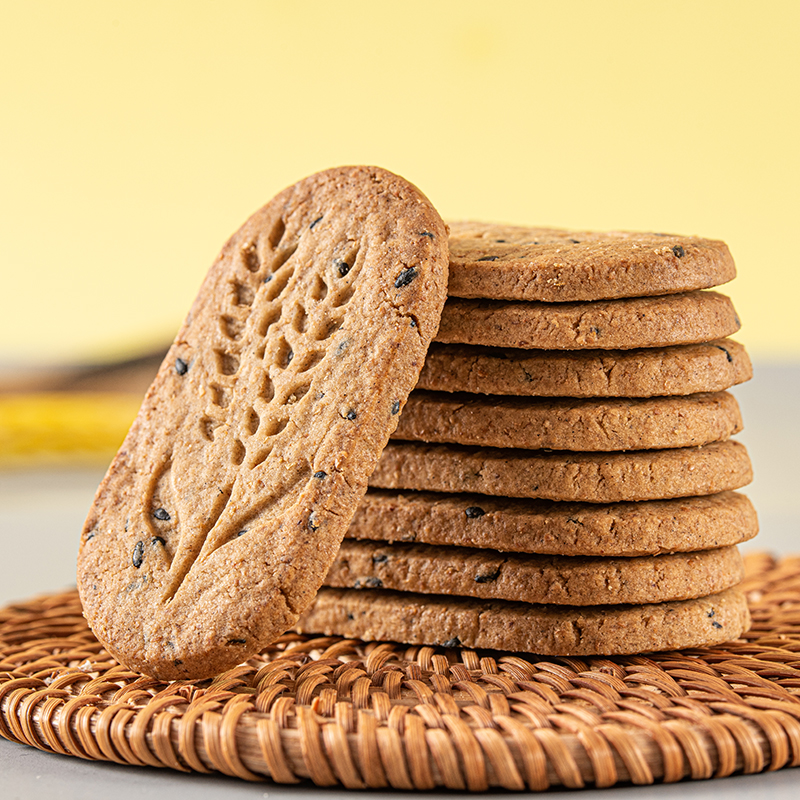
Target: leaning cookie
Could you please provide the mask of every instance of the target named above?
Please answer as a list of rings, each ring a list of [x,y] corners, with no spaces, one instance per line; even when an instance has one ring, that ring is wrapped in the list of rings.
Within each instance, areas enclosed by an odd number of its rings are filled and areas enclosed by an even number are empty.
[[[554,449],[572,451],[617,451],[676,448],[707,444],[725,440],[742,429],[741,415],[735,398],[728,392],[709,393],[672,397],[638,398],[562,399],[492,396],[488,397],[463,393],[437,393],[418,390],[410,395],[393,438],[403,440],[528,449]]]
[[[541,350],[499,349],[466,345],[434,343],[429,349],[417,388],[436,391],[477,393],[501,395],[565,397],[643,397],[684,395],[725,390],[752,378],[752,365],[744,347],[730,338],[711,342],[660,348],[646,348],[631,350]]]
[[[285,190],[249,219],[226,244],[207,277],[95,499],[82,535],[77,578],[85,613],[96,636],[127,666],[162,679],[210,676],[247,659],[287,629],[312,599],[333,559],[379,455],[418,376],[428,344],[436,330],[447,288],[446,228],[426,198],[408,182],[379,168],[353,167],[318,173]]]
[[[381,588],[407,592],[561,605],[588,606],[620,603],[639,604],[691,599],[719,592],[738,584],[744,577],[742,557],[735,546],[697,552],[626,558],[559,556],[502,553],[497,551],[462,547],[441,547],[419,544],[353,541],[345,539],[323,585],[339,588]]]
[[[375,641],[385,640],[412,644],[491,649],[557,656],[620,655],[712,645],[735,639],[749,628],[750,619],[744,594],[736,588],[698,599],[642,605],[618,605],[587,607],[553,606],[375,590],[337,589],[324,587],[295,626],[295,631]]]
[[[708,496],[607,504],[562,502],[518,499],[472,494],[447,494],[427,492],[404,492],[370,489],[364,497],[347,531],[347,538],[495,549],[504,552],[533,553],[572,556],[637,556],[694,551],[740,544],[753,538],[759,532],[755,508],[746,496],[736,492],[724,492]]]
[[[449,294],[456,297],[563,302],[660,295],[708,288],[728,282],[735,277],[735,264],[724,242],[697,237],[635,232],[601,232],[515,226],[466,221],[450,223],[450,267]]]

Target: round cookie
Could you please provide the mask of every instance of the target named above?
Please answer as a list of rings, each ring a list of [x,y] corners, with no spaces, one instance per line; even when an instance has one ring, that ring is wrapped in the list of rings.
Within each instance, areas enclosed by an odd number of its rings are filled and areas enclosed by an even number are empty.
[[[489,397],[458,393],[435,393],[419,390],[411,393],[392,439],[527,449],[553,449],[573,451],[616,451],[673,448],[707,444],[725,440],[742,429],[741,415],[735,398],[726,392],[655,398],[551,399],[513,397]]]
[[[464,221],[450,223],[450,276],[448,294],[454,297],[560,302],[661,295],[708,288],[728,282],[735,277],[735,264],[724,242],[700,238],[651,233],[621,232],[596,232],[514,226]]]
[[[739,329],[740,323],[729,297],[712,291],[697,291],[689,293],[652,297],[640,297],[584,303],[553,303],[450,299],[445,305],[435,341],[508,348],[560,350],[648,348],[707,342],[729,336]]]
[[[741,582],[744,577],[742,557],[734,546],[696,552],[628,558],[618,558],[506,554],[491,550],[396,543],[354,541],[345,539],[323,585],[337,588],[388,589],[406,592],[560,605],[587,606],[621,603],[639,604],[691,599],[719,592]]]
[[[712,342],[669,347],[628,350],[589,350],[567,351],[498,349],[466,345],[433,343],[429,350],[416,388],[437,391],[478,393],[500,395],[569,397],[640,397],[684,395],[725,390],[752,378],[752,365],[744,347],[730,338]]]
[[[347,531],[346,538],[495,549],[500,551],[575,556],[638,556],[677,552],[688,552],[739,544],[754,537],[759,530],[755,508],[746,496],[735,492],[677,499],[607,504],[574,503],[488,497],[484,495],[440,494],[428,492],[404,492],[370,489],[364,497]]]
[[[642,605],[618,605],[593,607],[551,606],[374,590],[336,589],[322,588],[312,606],[302,615],[294,629],[300,633],[314,633],[375,641],[386,640],[411,644],[492,649],[553,656],[620,655],[712,645],[735,639],[749,628],[750,620],[744,595],[736,587],[699,599]]]
[[[731,440],[702,447],[615,453],[542,452],[495,448],[475,448],[451,445],[429,445],[391,441],[386,447],[370,480],[370,486],[385,489],[411,489],[429,491],[481,493],[496,496],[601,503],[663,499],[711,494],[740,488],[752,481],[752,467],[745,446]]]
[[[82,535],[77,578],[85,613],[96,636],[127,666],[161,679],[208,677],[243,661],[284,632],[311,601],[333,559],[381,451],[416,380],[446,295],[447,265],[446,228],[426,198],[407,181],[376,167],[348,167],[321,172],[288,188],[250,218],[226,244],[211,269],[95,499]]]

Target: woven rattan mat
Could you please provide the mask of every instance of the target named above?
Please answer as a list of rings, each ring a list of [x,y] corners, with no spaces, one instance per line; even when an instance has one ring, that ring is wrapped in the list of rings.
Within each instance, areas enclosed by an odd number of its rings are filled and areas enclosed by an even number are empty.
[[[480,791],[492,787],[539,790],[561,785],[572,788],[720,777],[800,765],[800,556],[776,560],[764,555],[750,555],[746,587],[755,624],[745,638],[722,646],[645,656],[606,658],[548,658],[302,636],[287,634],[257,659],[208,681],[163,683],[126,670],[107,655],[87,629],[75,591],[47,596],[0,610],[0,735],[48,751],[94,759],[201,772],[218,771],[252,781],[268,777],[281,784],[308,779],[321,786],[428,789],[440,786]]]

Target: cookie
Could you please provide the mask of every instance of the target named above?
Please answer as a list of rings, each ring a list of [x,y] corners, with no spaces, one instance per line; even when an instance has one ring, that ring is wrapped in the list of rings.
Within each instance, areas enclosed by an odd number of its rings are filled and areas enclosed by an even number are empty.
[[[677,552],[687,552],[739,544],[754,537],[758,531],[756,512],[748,498],[736,492],[725,492],[715,495],[634,503],[588,504],[486,497],[482,495],[442,494],[426,492],[404,492],[370,489],[365,496],[345,535],[351,539],[395,541],[494,549],[499,551],[574,556],[638,556]]]
[[[653,603],[696,598],[719,592],[741,582],[744,576],[743,564],[738,549],[734,546],[696,552],[628,558],[620,558],[506,554],[491,550],[414,544],[354,541],[345,539],[323,585],[338,588],[373,589],[378,588],[417,593],[516,601],[529,603],[580,606]]]
[[[596,350],[556,351],[497,349],[466,345],[433,343],[429,349],[417,387],[425,390],[508,395],[570,397],[632,397],[671,396],[721,391],[752,378],[752,366],[744,347],[730,338],[712,342],[669,347],[628,350]]]
[[[740,323],[730,299],[714,291],[698,291],[689,293],[654,297],[641,297],[585,303],[549,303],[451,299],[445,304],[436,341],[507,348],[562,350],[583,349],[627,349],[659,347],[707,342],[729,336],[739,329]]]
[[[446,295],[447,265],[446,228],[424,195],[401,178],[378,168],[350,167],[321,172],[285,190],[252,217],[230,238],[212,267],[96,497],[84,529],[79,556],[78,583],[86,615],[96,636],[127,666],[163,680],[211,676],[250,657],[292,625],[321,584],[409,391],[416,381]]]
[[[449,295],[457,297],[559,302],[592,300],[669,294],[713,287],[731,281],[736,275],[734,262],[726,245],[720,241],[664,234],[627,232],[597,232],[499,225],[468,221],[450,223],[450,266]]]
[[[510,397],[489,397],[460,393],[437,393],[418,390],[410,394],[393,439],[528,449],[554,449],[574,451],[613,451],[673,448],[702,445],[725,440],[742,429],[742,420],[736,399],[727,392],[651,398],[553,399]]]
[[[615,453],[585,453],[528,451],[515,449],[479,448],[452,445],[391,442],[386,447],[370,480],[370,486],[385,489],[412,489],[430,491],[479,493],[497,496],[599,503],[648,500],[705,495],[741,488],[752,480],[752,467],[746,450],[742,444],[732,440],[701,447]]]
[[[488,601],[387,591],[323,588],[310,608],[302,615],[294,629],[299,632],[341,636],[372,641],[385,640],[412,644],[491,649],[555,656],[620,655],[712,645],[737,638],[749,628],[750,620],[744,595],[736,588],[698,599],[643,605],[619,605],[588,607],[549,606],[503,601]]]

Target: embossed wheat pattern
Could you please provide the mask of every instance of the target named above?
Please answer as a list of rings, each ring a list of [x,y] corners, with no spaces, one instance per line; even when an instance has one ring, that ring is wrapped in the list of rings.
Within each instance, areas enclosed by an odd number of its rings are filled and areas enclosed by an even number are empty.
[[[209,381],[201,414],[196,421],[209,461],[221,460],[224,479],[218,482],[218,493],[201,539],[180,537],[171,562],[171,579],[167,597],[173,596],[194,564],[228,542],[248,533],[248,521],[269,511],[272,505],[286,506],[313,477],[310,462],[295,464],[292,470],[269,468],[277,441],[297,415],[301,402],[310,390],[320,364],[331,349],[329,340],[341,327],[363,263],[359,241],[338,242],[327,256],[327,267],[317,272],[301,296],[294,280],[302,252],[302,237],[310,235],[319,219],[298,234],[289,233],[280,217],[268,235],[244,241],[235,255],[215,322],[214,341],[210,354],[204,354]],[[180,532],[181,500],[170,488],[172,463],[168,459],[162,466],[149,502],[156,520],[161,511],[175,532]],[[248,510],[248,518],[215,530],[230,501],[236,480],[251,484],[256,478],[265,485],[258,504]],[[153,524],[154,536],[163,542],[169,531]],[[338,344],[336,356],[348,346],[347,338]],[[255,392],[240,387],[257,386]],[[167,544],[165,555],[173,548]]]

